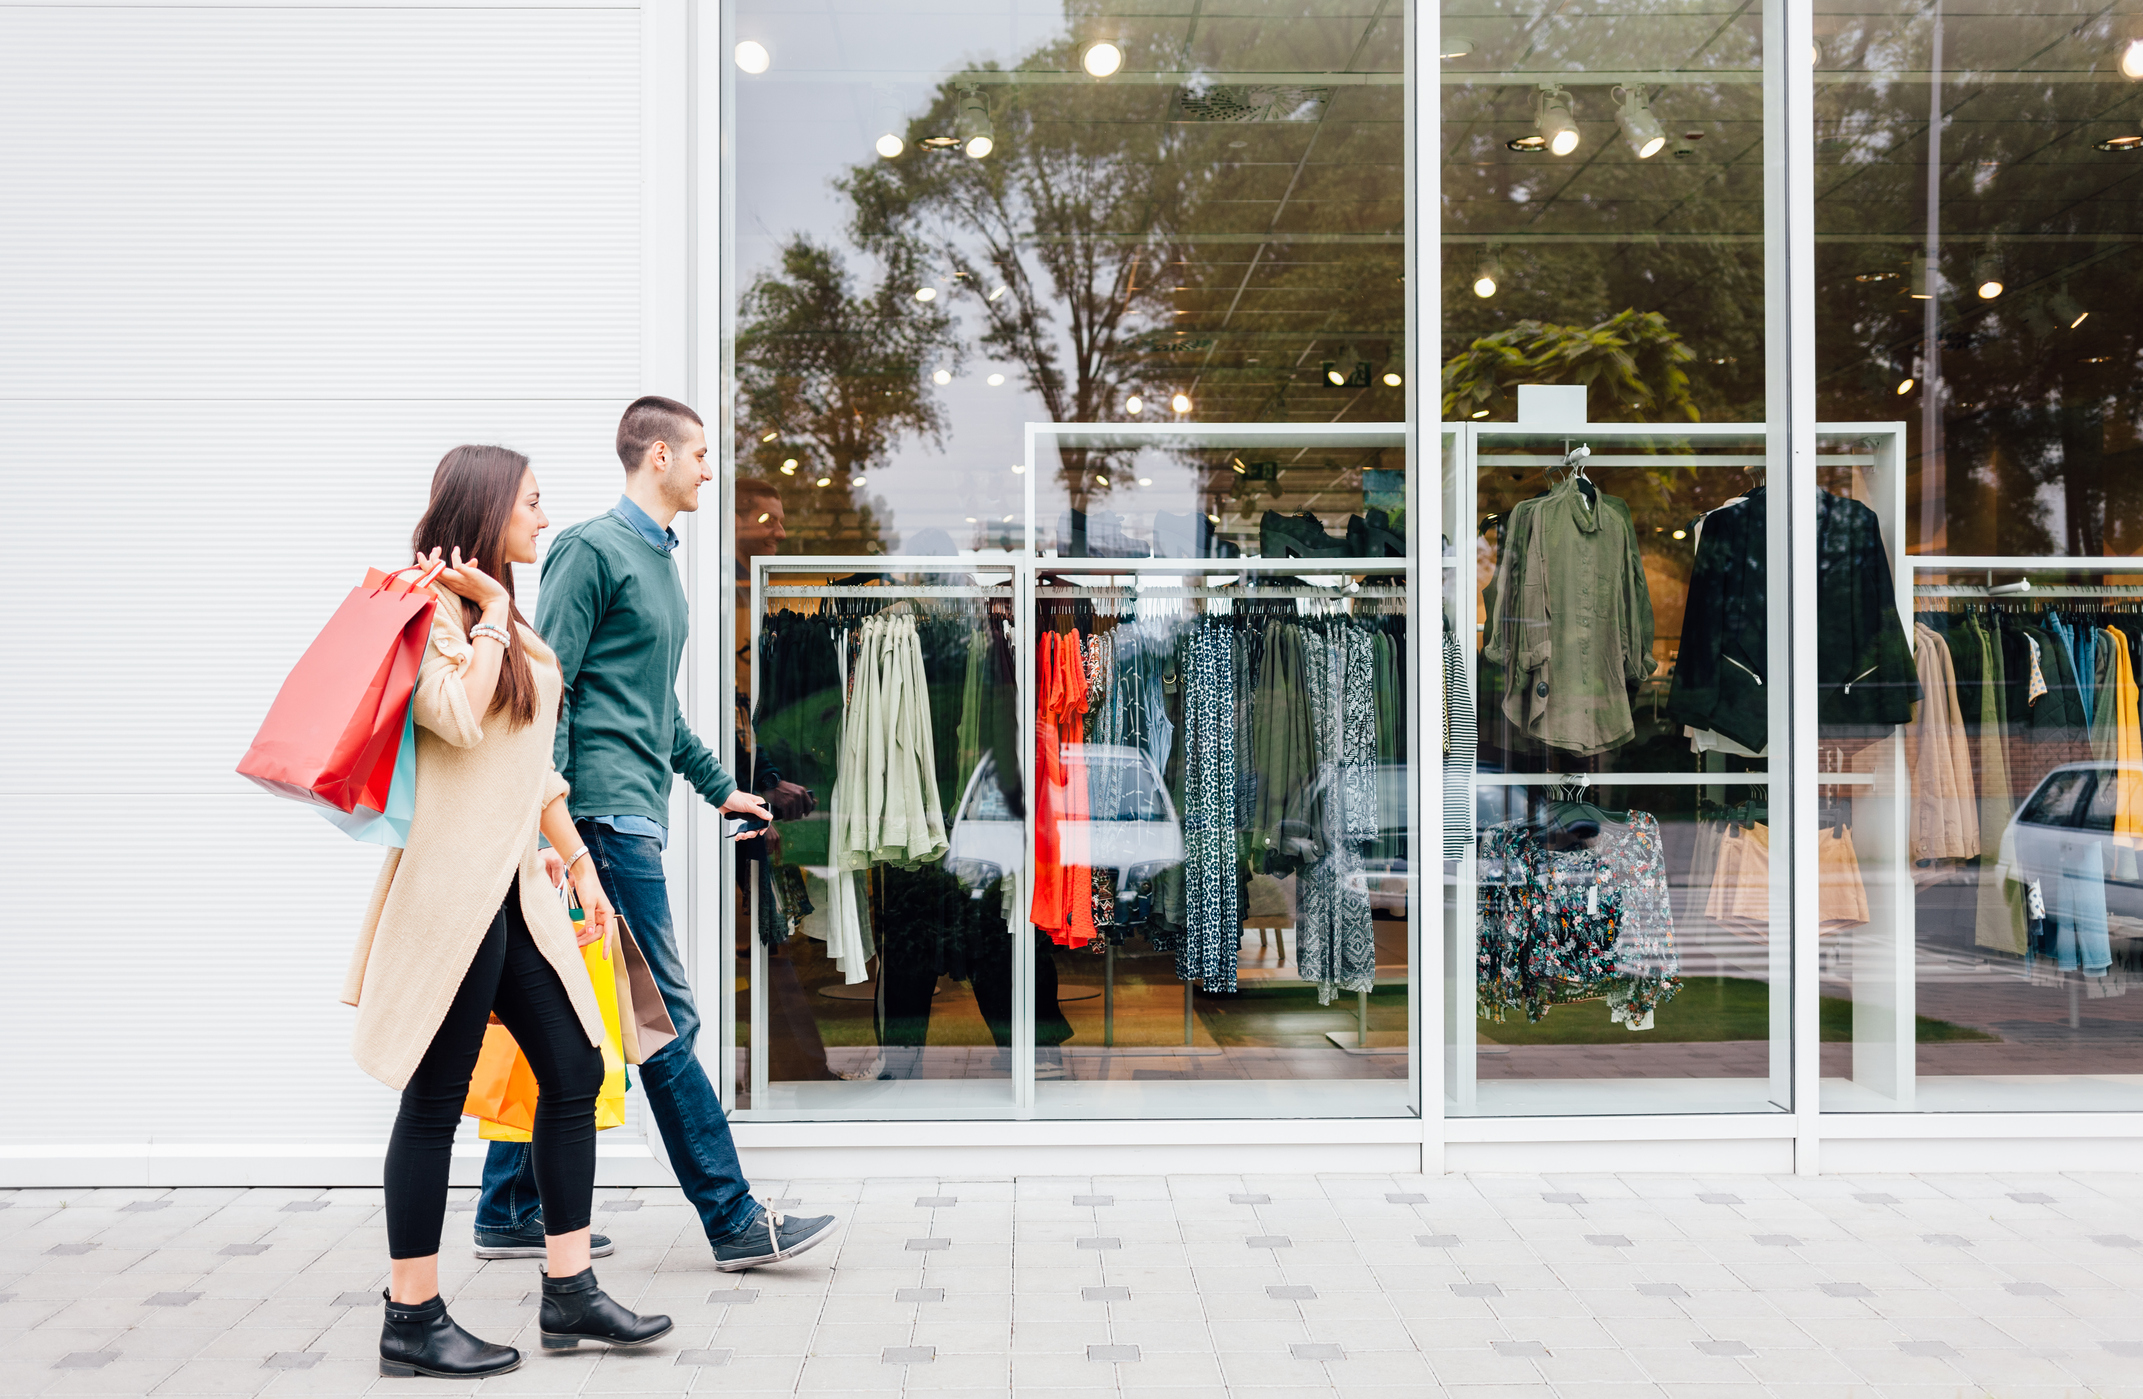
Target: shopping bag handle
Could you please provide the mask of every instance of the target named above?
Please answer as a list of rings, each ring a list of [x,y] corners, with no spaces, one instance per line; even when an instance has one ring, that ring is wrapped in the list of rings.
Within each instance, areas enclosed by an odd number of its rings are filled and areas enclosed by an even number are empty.
[[[381,583],[375,591],[375,595],[407,574],[420,574],[415,580],[407,585],[405,591],[413,592],[431,585],[449,565],[443,560],[429,565],[413,565],[385,574]]]

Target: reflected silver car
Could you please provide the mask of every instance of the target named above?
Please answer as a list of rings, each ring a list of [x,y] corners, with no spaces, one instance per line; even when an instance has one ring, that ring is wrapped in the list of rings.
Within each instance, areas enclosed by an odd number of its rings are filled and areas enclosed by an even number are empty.
[[[1090,810],[1083,821],[1059,821],[1060,847],[1084,848],[1089,866],[1115,870],[1119,901],[1151,897],[1154,876],[1184,859],[1181,822],[1153,761],[1142,749],[1124,745],[1064,744],[1064,762],[1084,765],[1092,801],[1106,803],[1106,810]],[[1026,854],[1024,821],[1008,807],[997,779],[993,754],[980,762],[963,791],[949,835],[947,865],[976,896],[1001,875],[1023,868]]]

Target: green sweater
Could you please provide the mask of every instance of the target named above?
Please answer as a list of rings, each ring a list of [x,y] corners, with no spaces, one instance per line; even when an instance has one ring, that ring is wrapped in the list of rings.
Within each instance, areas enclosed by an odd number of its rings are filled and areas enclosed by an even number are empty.
[[[736,790],[732,776],[682,720],[675,685],[689,629],[686,599],[675,562],[612,512],[567,528],[555,539],[542,565],[536,629],[558,657],[564,686],[553,761],[571,787],[569,806],[574,818],[637,814],[667,827],[672,771],[683,776],[707,801],[719,805]]]

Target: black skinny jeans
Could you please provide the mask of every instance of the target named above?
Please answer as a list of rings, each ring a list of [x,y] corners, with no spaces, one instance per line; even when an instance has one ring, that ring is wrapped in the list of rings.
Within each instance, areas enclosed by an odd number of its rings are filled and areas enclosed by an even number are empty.
[[[422,1258],[439,1252],[452,1145],[490,1016],[495,1011],[530,1062],[540,1088],[533,1129],[533,1163],[546,1233],[565,1234],[589,1226],[595,1161],[595,1102],[605,1076],[601,1051],[590,1044],[558,974],[535,946],[521,910],[517,878],[488,930],[435,1037],[403,1092],[385,1160],[384,1183],[390,1254],[393,1259]]]

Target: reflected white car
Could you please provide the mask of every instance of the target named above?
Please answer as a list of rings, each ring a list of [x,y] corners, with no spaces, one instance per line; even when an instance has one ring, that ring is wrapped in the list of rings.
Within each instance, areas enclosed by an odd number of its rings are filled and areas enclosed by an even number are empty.
[[[1084,765],[1090,793],[1110,804],[1107,810],[1090,811],[1084,821],[1059,820],[1059,848],[1084,849],[1086,864],[1116,872],[1119,901],[1151,897],[1153,879],[1160,871],[1183,862],[1184,846],[1180,819],[1152,759],[1140,748],[1119,745],[1065,744],[1064,762]],[[1026,850],[1024,821],[1008,807],[997,780],[993,756],[984,756],[962,794],[949,835],[948,866],[977,897],[996,878],[1024,867]]]

